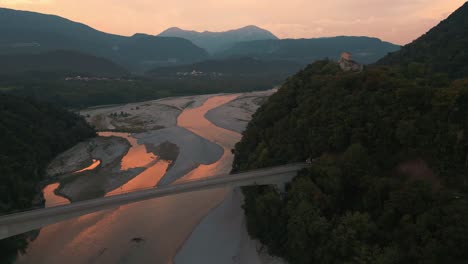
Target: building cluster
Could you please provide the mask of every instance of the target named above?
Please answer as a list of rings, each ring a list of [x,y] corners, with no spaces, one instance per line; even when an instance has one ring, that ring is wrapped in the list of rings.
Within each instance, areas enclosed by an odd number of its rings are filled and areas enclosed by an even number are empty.
[[[352,54],[348,52],[343,52],[338,62],[338,63],[340,67],[343,71],[354,71],[359,72],[363,70],[363,65],[360,64],[352,60]]]
[[[177,72],[177,76],[189,76],[196,77],[205,76],[209,76],[214,77],[223,76],[223,74],[222,73],[214,72],[210,72],[208,73],[200,71],[192,70],[194,71],[188,72]]]

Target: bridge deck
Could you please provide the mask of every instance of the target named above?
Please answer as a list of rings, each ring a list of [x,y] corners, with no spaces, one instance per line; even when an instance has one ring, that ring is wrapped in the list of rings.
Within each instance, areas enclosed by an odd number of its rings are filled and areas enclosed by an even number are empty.
[[[72,218],[107,209],[145,200],[182,193],[203,190],[213,188],[246,186],[253,185],[282,184],[291,180],[297,173],[300,170],[308,166],[304,163],[293,164],[264,169],[255,170],[243,173],[209,177],[203,179],[188,181],[177,184],[122,194],[105,197],[58,206],[17,213],[8,215],[0,216],[0,239],[19,234]]]

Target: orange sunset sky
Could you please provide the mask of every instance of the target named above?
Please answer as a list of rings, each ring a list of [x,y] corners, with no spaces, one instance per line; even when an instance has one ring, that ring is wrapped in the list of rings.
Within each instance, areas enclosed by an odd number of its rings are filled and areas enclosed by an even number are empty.
[[[465,0],[290,0],[124,0],[0,0],[0,7],[54,14],[88,25],[102,31],[123,35],[132,35],[138,32],[150,34],[157,34],[169,27],[176,26],[185,29],[219,31],[242,27],[246,25],[255,25],[269,30],[281,38],[306,38],[341,35],[363,35],[376,37],[399,44],[406,44],[425,32],[463,4]]]

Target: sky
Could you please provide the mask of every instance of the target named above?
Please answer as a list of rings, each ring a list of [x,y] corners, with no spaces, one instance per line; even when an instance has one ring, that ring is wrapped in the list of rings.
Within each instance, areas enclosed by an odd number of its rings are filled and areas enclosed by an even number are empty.
[[[58,15],[90,26],[105,32],[129,36],[137,33],[158,34],[167,28],[175,26],[185,29],[201,31],[223,31],[250,25],[256,25],[270,31],[281,38],[310,38],[342,35],[375,37],[398,44],[407,44],[429,30],[467,1],[463,0],[302,0],[136,0],[0,0],[1,7]]]

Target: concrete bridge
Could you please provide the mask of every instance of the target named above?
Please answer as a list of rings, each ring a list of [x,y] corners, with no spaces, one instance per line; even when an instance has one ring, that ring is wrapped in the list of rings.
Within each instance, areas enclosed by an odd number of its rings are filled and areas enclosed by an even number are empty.
[[[78,202],[65,205],[0,216],[0,239],[6,238],[33,230],[62,221],[107,209],[116,208],[120,206],[132,203],[155,198],[183,193],[223,187],[238,187],[256,185],[277,185],[279,189],[283,189],[285,184],[290,181],[296,176],[298,171],[306,167],[306,163],[293,164],[263,169],[255,170],[243,173],[217,176],[161,187],[121,194]]]

